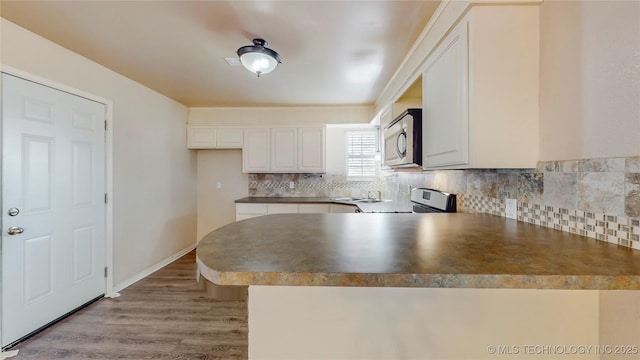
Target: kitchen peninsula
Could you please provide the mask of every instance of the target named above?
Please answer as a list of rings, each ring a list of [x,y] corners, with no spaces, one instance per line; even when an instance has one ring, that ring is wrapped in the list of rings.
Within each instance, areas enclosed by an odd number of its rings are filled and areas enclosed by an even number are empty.
[[[532,344],[611,344],[613,340],[639,346],[637,337],[624,341],[628,334],[638,334],[640,326],[640,252],[591,239],[490,215],[461,213],[457,214],[288,214],[263,216],[237,222],[215,230],[203,239],[196,249],[200,274],[217,285],[249,285],[249,353],[251,358],[383,358],[490,359],[494,354],[489,346]],[[598,359],[600,355],[590,353],[571,358]]]

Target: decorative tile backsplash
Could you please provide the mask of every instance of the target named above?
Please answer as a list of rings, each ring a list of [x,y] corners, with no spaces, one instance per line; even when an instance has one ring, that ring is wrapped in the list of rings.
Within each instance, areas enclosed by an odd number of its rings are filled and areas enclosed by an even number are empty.
[[[518,202],[518,220],[586,236],[640,250],[640,157],[593,159],[539,162],[537,169],[503,169],[491,170],[481,169],[391,173],[386,176],[387,194],[391,197],[406,193],[406,187],[428,187],[458,194],[458,211],[489,213],[505,217],[505,198],[515,198]]]
[[[640,219],[623,216],[607,215],[602,213],[598,213],[527,203],[518,203],[517,220],[576,234],[640,250]],[[500,216],[506,216],[504,199],[500,199],[470,195],[461,195],[463,211],[487,213]]]
[[[505,198],[515,198],[518,202],[517,220],[606,241],[640,250],[640,156],[633,157],[539,162],[536,169],[482,169],[411,172],[390,172],[381,175],[380,181],[366,182],[347,181],[345,176],[336,174],[249,174],[249,195],[283,197],[302,196],[325,197],[351,197],[366,196],[368,191],[381,191],[384,197],[403,202],[409,202],[410,188],[427,187],[457,194],[459,212],[479,212],[505,216]]]
[[[329,174],[306,174],[282,173],[280,174],[249,174],[249,196],[284,197],[355,197],[366,196],[369,191],[383,191],[385,185],[384,181],[348,181],[344,175]],[[293,182],[293,188],[290,186]]]

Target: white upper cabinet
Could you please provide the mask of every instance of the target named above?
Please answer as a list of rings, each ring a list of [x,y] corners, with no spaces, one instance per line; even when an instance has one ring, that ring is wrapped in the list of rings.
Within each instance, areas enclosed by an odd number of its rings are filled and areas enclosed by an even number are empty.
[[[245,129],[243,153],[243,173],[262,173],[267,172],[278,173],[320,173],[325,172],[325,132],[324,127],[276,127],[272,128],[253,128]]]
[[[192,149],[207,148],[215,148],[216,144],[216,128],[212,126],[188,126],[187,141],[188,148]]]
[[[297,128],[271,128],[271,171],[276,172],[297,172]]]
[[[269,128],[249,128],[244,130],[244,145],[242,154],[243,162],[243,172],[248,173],[270,172],[270,135]]]
[[[243,147],[243,128],[232,128],[218,128],[216,137],[217,139],[216,148],[233,148],[235,149]]]
[[[220,127],[205,125],[188,125],[188,148],[193,149],[239,149],[243,147],[243,128],[227,127]]]
[[[425,167],[434,166],[464,164],[468,163],[468,113],[467,108],[468,90],[467,86],[468,78],[468,35],[468,22],[463,20],[449,35],[428,60],[423,75],[423,163]]]
[[[326,167],[325,152],[325,127],[311,127],[309,128],[298,128],[298,171],[305,173],[316,173],[325,172]]]
[[[465,168],[535,168],[538,156],[539,23],[539,6],[474,6],[448,33],[426,60],[421,70],[423,81],[422,93],[423,119],[423,168],[428,169]]]

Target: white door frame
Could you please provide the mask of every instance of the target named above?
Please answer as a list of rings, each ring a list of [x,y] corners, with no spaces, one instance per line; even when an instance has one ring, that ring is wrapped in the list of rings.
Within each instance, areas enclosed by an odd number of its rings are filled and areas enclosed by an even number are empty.
[[[105,132],[105,190],[108,195],[108,200],[106,205],[105,220],[105,250],[106,256],[105,263],[108,269],[107,276],[105,280],[105,296],[108,297],[114,295],[113,270],[113,197],[113,105],[112,101],[54,81],[5,65],[0,63],[0,72],[5,73],[49,87],[106,105],[106,112],[105,116],[107,123],[107,128]],[[0,255],[0,268],[2,259]]]

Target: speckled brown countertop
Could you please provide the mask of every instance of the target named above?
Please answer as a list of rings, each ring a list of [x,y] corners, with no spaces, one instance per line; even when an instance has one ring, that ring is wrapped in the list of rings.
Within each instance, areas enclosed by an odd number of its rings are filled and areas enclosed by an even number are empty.
[[[287,214],[262,216],[229,224],[208,234],[197,247],[197,258],[201,274],[213,283],[223,285],[351,286],[394,287],[491,288],[576,289],[640,289],[640,252],[592,239],[491,215],[459,213],[455,214]]]

